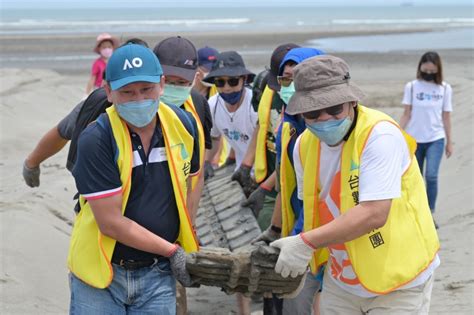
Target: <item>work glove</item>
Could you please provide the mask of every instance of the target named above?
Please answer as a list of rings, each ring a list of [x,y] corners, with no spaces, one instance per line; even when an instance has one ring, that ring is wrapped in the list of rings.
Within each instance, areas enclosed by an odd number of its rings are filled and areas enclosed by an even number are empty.
[[[263,208],[265,197],[268,192],[269,191],[261,186],[259,186],[256,190],[251,193],[247,200],[244,201],[240,204],[244,207],[249,207],[253,212],[256,218],[257,218],[260,211]]]
[[[176,248],[173,253],[169,258],[172,272],[175,277],[184,287],[188,287],[192,285],[191,277],[186,269],[186,254],[184,250],[180,246],[176,245]]]
[[[281,237],[281,232],[277,232],[273,229],[272,228],[273,226],[271,225],[256,238],[253,240],[252,240],[251,244],[254,244],[262,241],[266,243],[267,245]]]
[[[26,159],[23,164],[23,172],[22,172],[24,180],[29,187],[38,187],[40,184],[40,167],[38,166],[33,168],[29,168],[26,164]]]
[[[237,181],[240,185],[244,189],[251,186],[253,181],[252,180],[250,175],[251,167],[243,164],[241,164],[239,168],[232,174],[231,180],[233,181]]]
[[[205,161],[204,166],[204,180],[206,180],[214,176],[214,169],[212,165],[209,161]]]
[[[306,243],[302,232],[300,234],[293,236],[282,238],[271,243],[269,245],[280,249],[280,253],[274,270],[285,278],[290,275],[294,278],[301,274],[305,273],[315,248],[310,245],[306,240]]]

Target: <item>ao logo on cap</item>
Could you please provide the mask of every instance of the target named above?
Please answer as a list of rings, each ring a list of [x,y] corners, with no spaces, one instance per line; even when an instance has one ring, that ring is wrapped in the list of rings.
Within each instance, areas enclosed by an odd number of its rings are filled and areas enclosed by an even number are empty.
[[[138,68],[142,67],[143,63],[142,59],[138,57],[134,57],[131,62],[127,59],[126,58],[123,66],[123,70],[131,69],[134,68]]]

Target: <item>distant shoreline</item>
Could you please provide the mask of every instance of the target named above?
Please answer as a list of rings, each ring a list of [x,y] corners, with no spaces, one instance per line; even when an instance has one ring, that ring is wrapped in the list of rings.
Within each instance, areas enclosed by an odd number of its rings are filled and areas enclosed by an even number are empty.
[[[355,36],[402,34],[439,31],[437,28],[408,28],[400,29],[377,30],[373,29],[359,30],[334,31],[305,30],[278,32],[255,31],[251,32],[234,31],[230,32],[163,32],[156,36],[149,33],[128,33],[120,36],[123,41],[135,36],[147,41],[151,49],[160,41],[165,38],[178,35],[190,39],[194,44],[198,48],[208,45],[216,48],[220,51],[236,50],[241,53],[248,67],[256,71],[260,71],[269,64],[269,58],[274,48],[280,44],[290,42],[301,45],[309,45],[310,41],[321,38],[331,38]],[[92,63],[97,56],[91,51],[95,41],[95,36],[81,34],[71,35],[44,36],[32,35],[4,36],[0,35],[0,68],[38,68],[51,69],[64,74],[88,74]]]

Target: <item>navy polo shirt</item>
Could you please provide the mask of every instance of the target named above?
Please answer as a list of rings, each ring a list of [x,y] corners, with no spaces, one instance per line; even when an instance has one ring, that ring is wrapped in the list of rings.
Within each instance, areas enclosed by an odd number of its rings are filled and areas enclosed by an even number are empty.
[[[170,174],[161,125],[158,119],[156,128],[151,140],[149,152],[145,152],[139,135],[130,131],[133,150],[133,164],[130,195],[124,215],[145,228],[170,242],[175,242],[179,232],[179,217]],[[79,137],[77,160],[73,170],[73,174],[79,193],[89,200],[102,198],[123,192],[119,170],[115,160],[117,149],[107,114],[102,114],[98,119],[84,130]],[[199,172],[199,146],[196,123],[192,115],[178,108],[174,108],[186,128],[194,136],[194,149],[191,162],[191,174]],[[126,259],[139,260],[149,259],[158,255],[131,248],[117,241],[112,260]]]

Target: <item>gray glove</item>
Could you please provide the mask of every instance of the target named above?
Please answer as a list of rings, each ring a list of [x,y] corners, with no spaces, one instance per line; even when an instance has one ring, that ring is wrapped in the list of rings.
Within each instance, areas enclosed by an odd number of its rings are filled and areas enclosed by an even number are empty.
[[[247,200],[243,201],[241,204],[242,206],[251,208],[256,218],[257,218],[260,211],[263,207],[265,198],[267,192],[268,191],[263,188],[260,185],[256,190],[251,193]]]
[[[212,165],[209,161],[205,161],[204,166],[204,180],[206,180],[214,176],[214,170]]]
[[[40,184],[40,167],[38,166],[33,168],[29,168],[26,164],[26,159],[23,165],[23,177],[26,183],[29,187],[38,187]]]
[[[234,172],[231,178],[232,181],[237,181],[240,185],[244,189],[251,186],[253,182],[250,176],[251,167],[243,164],[241,164],[239,168]]]
[[[192,285],[192,281],[190,276],[186,268],[186,254],[184,250],[178,245],[177,248],[173,254],[169,257],[170,261],[171,270],[175,277],[184,287],[188,287]]]
[[[270,243],[280,238],[281,237],[281,233],[273,230],[271,224],[266,230],[261,233],[258,237],[253,240],[252,240],[251,244],[255,244],[255,243],[263,241],[264,242],[268,245]]]

